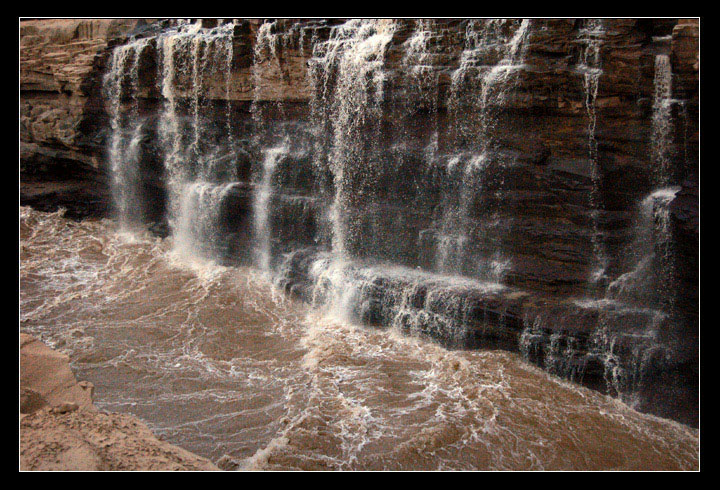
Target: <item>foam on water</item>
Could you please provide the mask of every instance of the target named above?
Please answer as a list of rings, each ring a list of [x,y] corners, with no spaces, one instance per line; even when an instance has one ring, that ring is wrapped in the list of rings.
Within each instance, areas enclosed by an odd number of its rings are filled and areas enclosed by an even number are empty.
[[[402,334],[399,329],[381,330],[358,326],[332,309],[307,309],[274,290],[259,273],[243,268],[217,268],[210,277],[171,262],[171,240],[139,236],[133,244],[122,241],[109,221],[70,222],[59,213],[47,214],[21,208],[21,328],[69,354],[78,377],[94,383],[99,408],[132,413],[146,420],[162,438],[215,460],[226,454],[247,469],[568,469],[696,468],[697,464],[697,432],[679,424],[637,413],[613,399],[556,379],[522,362],[517,355],[499,352],[454,351]],[[334,271],[326,264],[330,280],[341,280],[341,264]],[[406,277],[409,271],[397,269],[397,276]]]

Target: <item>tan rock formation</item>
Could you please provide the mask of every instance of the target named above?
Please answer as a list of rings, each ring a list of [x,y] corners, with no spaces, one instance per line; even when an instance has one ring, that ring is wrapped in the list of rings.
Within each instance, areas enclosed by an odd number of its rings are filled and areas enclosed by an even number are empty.
[[[86,382],[78,383],[69,367],[69,358],[65,355],[51,349],[43,343],[29,335],[21,334],[20,350],[21,356],[21,413],[27,414],[34,412],[43,407],[54,407],[69,403],[90,411],[97,411],[92,404],[92,384]]]
[[[95,206],[105,207],[102,203],[108,193],[96,184],[101,178],[102,153],[81,141],[83,137],[82,123],[91,88],[95,85],[89,81],[97,71],[95,61],[98,54],[104,52],[110,39],[127,33],[145,21],[134,19],[44,19],[40,20],[23,20],[20,24],[20,78],[21,104],[20,110],[21,170],[23,177],[21,185],[21,198],[44,200],[48,201],[60,198],[69,201],[76,199],[94,202]],[[49,194],[34,186],[39,180],[60,183],[61,189]],[[79,182],[85,189],[80,193],[76,190]]]
[[[76,380],[70,369],[67,356],[54,351],[32,336],[21,334],[20,343],[21,367],[20,470],[76,470],[80,471],[111,470],[219,470],[209,460],[157,439],[146,425],[131,415],[99,412],[92,404],[92,384]]]

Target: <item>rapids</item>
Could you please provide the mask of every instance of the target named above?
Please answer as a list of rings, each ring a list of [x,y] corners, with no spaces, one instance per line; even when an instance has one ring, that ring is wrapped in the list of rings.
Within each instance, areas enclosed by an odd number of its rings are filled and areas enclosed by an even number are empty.
[[[617,400],[555,377],[523,361],[518,354],[492,350],[452,351],[426,340],[404,336],[395,327],[376,329],[351,324],[328,308],[312,308],[278,291],[258,269],[222,266],[180,253],[172,237],[161,239],[141,232],[130,234],[112,220],[70,221],[60,212],[48,214],[25,207],[20,208],[20,273],[21,331],[30,333],[69,355],[78,378],[91,381],[96,387],[96,405],[101,409],[138,415],[162,438],[215,461],[227,454],[242,469],[330,469],[469,470],[698,469],[699,431],[669,420],[637,412]]]

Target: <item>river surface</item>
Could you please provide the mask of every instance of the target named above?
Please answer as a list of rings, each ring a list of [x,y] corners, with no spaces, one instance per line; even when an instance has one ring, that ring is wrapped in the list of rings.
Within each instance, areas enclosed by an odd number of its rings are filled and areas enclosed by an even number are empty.
[[[20,275],[21,331],[37,335],[53,347],[69,354],[77,378],[91,381],[96,387],[96,405],[102,410],[131,413],[144,420],[163,439],[216,461],[226,454],[240,463],[240,469],[395,470],[547,470],[698,469],[698,431],[674,422],[639,413],[616,400],[556,378],[522,361],[518,355],[497,351],[449,351],[430,342],[401,336],[398,332],[347,324],[326,311],[314,310],[278,292],[262,274],[249,268],[226,268],[180,256],[173,249],[172,239],[118,233],[115,222],[107,220],[70,221],[58,213],[47,214],[24,207],[20,209]]]

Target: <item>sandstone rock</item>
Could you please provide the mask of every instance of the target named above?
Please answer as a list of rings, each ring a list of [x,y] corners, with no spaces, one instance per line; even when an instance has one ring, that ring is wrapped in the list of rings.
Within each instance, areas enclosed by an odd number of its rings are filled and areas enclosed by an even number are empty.
[[[108,201],[109,194],[105,186],[94,185],[104,159],[102,146],[84,141],[83,128],[91,101],[90,92],[96,85],[88,81],[97,75],[96,58],[103,53],[110,39],[128,33],[139,24],[137,19],[45,19],[41,20],[22,20],[20,28],[20,88],[22,95],[20,114],[21,152],[21,196],[25,199],[32,190],[32,175],[42,180],[74,180],[74,186],[68,189],[68,197],[60,200],[70,209],[78,208],[77,217],[89,214],[104,214],[109,206],[93,205],[77,208],[71,196],[81,189],[87,194],[99,196],[98,200]],[[62,205],[53,195],[41,198],[52,212]],[[32,206],[37,200],[23,200]],[[63,179],[55,178],[59,173]]]
[[[77,383],[69,367],[67,356],[54,351],[32,336],[20,333],[21,400],[20,435],[20,470],[96,471],[101,470],[219,470],[216,466],[206,459],[157,439],[146,425],[129,415],[98,412],[92,404],[93,384],[83,381]]]
[[[209,461],[170,444],[158,440],[143,423],[128,415],[77,410],[59,415],[43,411],[38,411],[24,417],[20,420],[20,469],[38,471],[188,471],[215,471],[219,469]]]
[[[40,341],[21,333],[20,364],[20,379],[21,389],[27,390],[28,396],[24,413],[30,413],[39,408],[39,400],[42,399],[42,405],[57,406],[73,405],[88,410],[96,410],[92,404],[92,392],[85,389],[78,384],[69,366],[69,358],[65,355],[52,350]]]
[[[221,470],[228,471],[237,471],[240,465],[238,462],[228,455],[224,455],[218,460],[217,465]]]
[[[63,402],[52,407],[50,411],[51,413],[62,414],[69,413],[78,410],[79,406],[75,403],[69,402]]]

